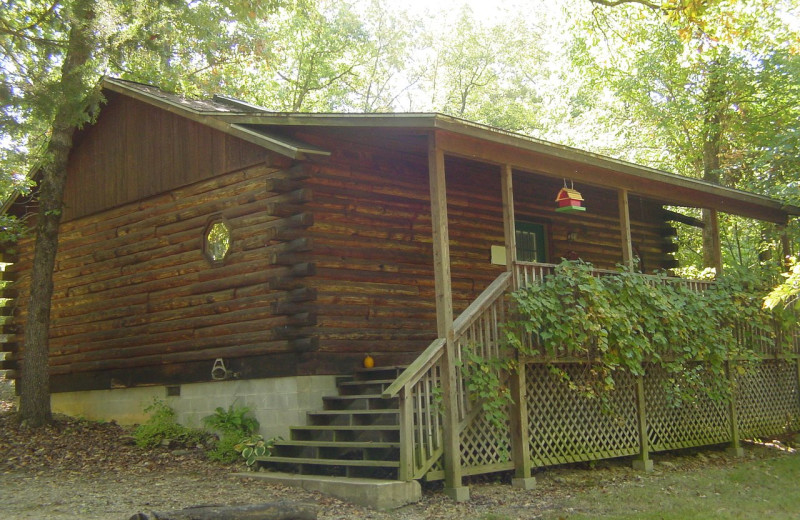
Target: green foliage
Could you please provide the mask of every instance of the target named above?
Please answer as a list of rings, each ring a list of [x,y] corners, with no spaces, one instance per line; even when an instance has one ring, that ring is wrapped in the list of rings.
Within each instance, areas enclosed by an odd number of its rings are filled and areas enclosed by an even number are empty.
[[[724,277],[701,293],[690,289],[685,283],[662,276],[645,276],[624,270],[615,274],[595,276],[589,263],[565,261],[556,267],[554,275],[514,293],[516,319],[505,327],[511,345],[526,355],[541,356],[554,361],[566,358],[583,359],[592,363],[590,376],[585,383],[574,382],[564,371],[553,368],[573,389],[589,397],[600,397],[615,388],[615,374],[621,370],[642,376],[645,362],[655,362],[666,370],[669,376],[665,390],[674,402],[691,400],[703,394],[715,399],[725,398],[728,391],[724,363],[729,356],[755,359],[754,343],[760,340],[775,341],[775,320],[788,325],[788,317],[762,311],[758,303],[765,287],[754,274],[735,273]],[[744,341],[737,342],[734,326],[738,323],[747,323],[749,327],[743,334]],[[532,348],[521,338],[525,335],[533,336]]]
[[[136,428],[132,434],[138,447],[150,449],[159,446],[165,441],[175,441],[187,445],[195,445],[204,441],[207,435],[200,430],[185,427],[177,423],[175,411],[162,400],[155,399],[144,410],[149,416],[148,420]]]
[[[280,437],[266,440],[260,435],[253,435],[242,440],[234,446],[235,452],[244,458],[248,467],[252,467],[255,463],[257,458],[269,455],[274,445],[275,441],[280,439]]]
[[[774,309],[782,307],[786,310],[794,309],[796,311],[800,311],[800,263],[796,257],[790,258],[790,267],[788,272],[781,274],[785,279],[782,283],[774,288],[764,299],[764,307],[768,309]]]
[[[208,427],[223,433],[240,434],[245,437],[254,433],[258,430],[260,426],[258,421],[250,415],[251,410],[247,407],[237,407],[230,405],[226,411],[221,407],[217,407],[214,414],[208,416],[203,419],[204,424]]]
[[[471,345],[462,349],[462,358],[459,362],[469,395],[474,402],[480,403],[487,419],[498,431],[505,431],[508,427],[508,407],[514,403],[505,376],[518,368],[515,359],[505,358],[485,358],[479,355]]]
[[[251,438],[259,429],[259,422],[250,415],[250,409],[246,407],[237,407],[230,405],[227,410],[221,407],[216,408],[215,413],[202,419],[205,425],[219,433],[219,440],[208,453],[209,459],[225,463],[235,462],[239,457],[242,449],[237,446],[245,439]]]

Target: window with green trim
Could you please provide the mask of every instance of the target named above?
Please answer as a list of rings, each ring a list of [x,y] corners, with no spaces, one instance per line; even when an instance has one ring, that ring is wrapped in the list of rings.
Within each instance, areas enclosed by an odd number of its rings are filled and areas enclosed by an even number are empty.
[[[543,263],[547,261],[547,252],[546,227],[542,224],[527,222],[521,222],[517,221],[515,224],[515,230],[517,253],[517,260],[527,262],[538,262]]]

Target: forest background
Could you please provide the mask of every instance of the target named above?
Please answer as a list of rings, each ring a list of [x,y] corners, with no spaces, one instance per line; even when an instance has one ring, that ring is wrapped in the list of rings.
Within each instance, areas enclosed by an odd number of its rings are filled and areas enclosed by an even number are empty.
[[[770,196],[800,206],[800,0],[571,0],[396,2],[389,0],[140,0],[6,0],[0,10],[0,197],[31,188],[31,172],[37,172],[40,207],[32,300],[25,336],[26,354],[26,365],[46,364],[50,279],[55,253],[66,162],[75,130],[93,120],[104,105],[98,82],[106,75],[147,83],[194,98],[223,93],[276,111],[325,112],[439,112],[692,177]],[[726,269],[748,268],[759,263],[782,264],[780,237],[785,232],[792,251],[798,251],[800,225],[795,219],[786,228],[721,214],[723,261]],[[678,258],[682,265],[699,269],[709,264],[699,231],[681,229]],[[32,424],[47,420],[49,409],[37,411],[42,383],[29,375],[30,388],[22,388],[21,410]],[[2,216],[0,241],[15,237],[19,228]]]

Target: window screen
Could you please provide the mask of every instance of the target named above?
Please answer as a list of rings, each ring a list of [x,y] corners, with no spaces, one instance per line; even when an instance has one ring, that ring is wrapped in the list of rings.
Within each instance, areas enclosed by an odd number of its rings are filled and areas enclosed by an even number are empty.
[[[545,235],[545,229],[544,225],[525,222],[516,222],[515,225],[516,244],[517,248],[517,260],[527,262],[546,262]]]

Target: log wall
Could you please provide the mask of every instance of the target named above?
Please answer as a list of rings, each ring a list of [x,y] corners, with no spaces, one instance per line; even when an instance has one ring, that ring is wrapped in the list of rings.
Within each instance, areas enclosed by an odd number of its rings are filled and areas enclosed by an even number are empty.
[[[332,157],[295,165],[249,145],[169,114],[128,99],[118,99],[95,126],[81,135],[71,168],[66,201],[69,209],[62,227],[56,273],[51,333],[51,368],[54,391],[209,380],[213,360],[221,357],[240,378],[350,372],[368,352],[382,365],[409,362],[433,340],[436,332],[428,169],[424,135],[366,139],[308,130],[293,136],[332,151]],[[503,244],[500,167],[447,156],[446,169],[453,302],[456,316],[505,269],[490,262],[490,246]],[[615,191],[581,187],[589,211],[571,216],[555,213],[553,200],[562,181],[515,171],[514,180],[516,218],[544,224],[549,231],[549,262],[573,255],[607,269],[622,260]],[[632,198],[632,236],[648,271],[669,261],[660,204]],[[215,219],[224,219],[232,230],[232,248],[225,261],[214,265],[203,255],[203,233]],[[19,260],[12,268],[20,300],[13,322],[18,328],[25,322],[32,240],[20,243]],[[162,128],[150,137],[141,128]]]
[[[314,247],[294,260],[313,262],[317,274],[307,279],[318,295],[315,305],[319,350],[306,356],[303,371],[350,370],[368,352],[382,364],[409,362],[433,339],[436,331],[427,158],[422,154],[407,153],[399,139],[391,141],[394,150],[371,141],[328,137],[324,139],[307,132],[295,136],[334,151],[330,159],[316,165],[305,185],[314,193],[307,210],[314,214],[314,225],[307,231]],[[491,245],[503,245],[503,230],[499,167],[447,156],[445,168],[446,174],[453,302],[456,316],[506,268],[490,263]],[[554,212],[554,198],[563,181],[517,172],[514,179],[517,218],[545,224],[550,232],[550,261],[556,262],[568,253],[595,263],[599,268],[613,268],[622,258],[616,192],[589,188],[584,190],[591,208],[586,214],[569,216]],[[669,259],[661,230],[664,225],[659,204],[632,198],[633,239],[647,269],[662,268]],[[568,232],[577,230],[578,238],[574,242],[567,239]]]
[[[62,223],[55,275],[50,339],[52,391],[62,391],[210,380],[214,359],[224,358],[230,370],[245,378],[296,374],[298,350],[309,346],[309,338],[287,332],[294,327],[312,325],[314,319],[305,307],[314,295],[297,281],[311,272],[306,266],[275,264],[275,257],[302,247],[288,236],[311,224],[311,216],[301,210],[309,195],[295,185],[305,174],[302,167],[289,168],[279,160],[226,173],[155,196]],[[26,297],[29,287],[33,244],[31,238],[20,243],[18,261],[11,267],[18,277],[15,286],[20,297],[14,323],[20,330],[27,318]],[[231,249],[222,263],[212,263],[203,253],[204,233],[210,223],[223,218],[231,230]]]

